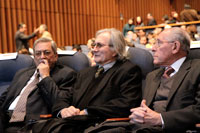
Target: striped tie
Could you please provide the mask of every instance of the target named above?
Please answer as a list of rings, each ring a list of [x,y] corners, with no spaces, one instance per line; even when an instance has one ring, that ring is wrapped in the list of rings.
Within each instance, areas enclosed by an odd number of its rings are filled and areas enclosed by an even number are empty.
[[[95,74],[95,78],[98,78],[100,74],[104,72],[104,68],[102,66],[98,68],[96,73]]]
[[[163,77],[167,79],[168,78],[171,76],[169,75],[175,71],[172,67],[168,67],[164,72]]]

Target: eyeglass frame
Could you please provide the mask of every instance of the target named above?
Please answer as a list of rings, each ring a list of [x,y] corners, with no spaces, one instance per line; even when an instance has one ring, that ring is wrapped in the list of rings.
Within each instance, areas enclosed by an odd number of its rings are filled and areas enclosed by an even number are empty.
[[[43,55],[48,56],[52,53],[52,51],[46,50],[45,50],[43,51],[34,51],[34,55],[38,57],[42,55],[43,52]]]
[[[99,43],[93,43],[92,45],[93,49],[94,47],[101,48],[105,46],[113,47],[114,46],[110,44],[108,45],[101,43],[97,42]]]
[[[160,44],[167,43],[174,43],[176,41],[162,41],[158,39],[157,39],[154,45],[155,46],[160,47],[162,45]]]

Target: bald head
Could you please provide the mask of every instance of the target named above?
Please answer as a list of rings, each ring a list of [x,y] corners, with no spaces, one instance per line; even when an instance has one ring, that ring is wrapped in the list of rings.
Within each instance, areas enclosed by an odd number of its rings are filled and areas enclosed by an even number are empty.
[[[162,66],[168,66],[172,64],[179,59],[187,55],[188,52],[190,48],[190,38],[187,32],[180,28],[169,28],[171,29],[167,29],[160,33],[158,37],[157,36],[157,41],[155,45],[152,48],[152,50],[154,54],[154,64]]]
[[[160,33],[160,35],[163,34],[167,34],[167,36],[163,36],[164,39],[168,41],[176,41],[180,42],[181,46],[181,50],[182,50],[188,53],[190,48],[190,37],[188,33],[184,30],[183,29],[178,27],[174,27],[174,28],[165,29],[164,31]]]

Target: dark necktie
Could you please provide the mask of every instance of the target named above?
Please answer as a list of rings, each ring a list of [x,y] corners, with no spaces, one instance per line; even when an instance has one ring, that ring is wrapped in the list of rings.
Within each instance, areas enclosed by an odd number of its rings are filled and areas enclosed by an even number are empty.
[[[96,73],[95,74],[95,78],[98,78],[100,74],[102,74],[104,72],[104,68],[102,66],[98,68]]]
[[[13,109],[13,113],[9,122],[19,122],[24,121],[24,118],[26,114],[26,106],[28,95],[32,92],[35,87],[36,89],[36,85],[39,81],[38,76],[38,74],[36,74],[34,79],[31,83],[27,85],[25,89],[22,93],[18,101],[14,110]]]
[[[164,72],[163,77],[167,79],[168,78],[171,76],[169,75],[175,71],[172,67],[168,67]]]

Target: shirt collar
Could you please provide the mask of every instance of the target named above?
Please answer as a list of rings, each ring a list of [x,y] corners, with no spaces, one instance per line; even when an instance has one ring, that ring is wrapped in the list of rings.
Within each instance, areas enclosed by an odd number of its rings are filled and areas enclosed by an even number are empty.
[[[186,57],[183,57],[179,59],[170,66],[175,70],[175,73],[178,72],[178,71],[183,63],[185,61]]]
[[[112,66],[113,68],[113,66],[116,62],[117,61],[112,61],[114,62],[111,62],[102,66],[104,68],[104,72],[105,72],[111,68]],[[101,67],[101,65],[98,65],[98,67]]]

